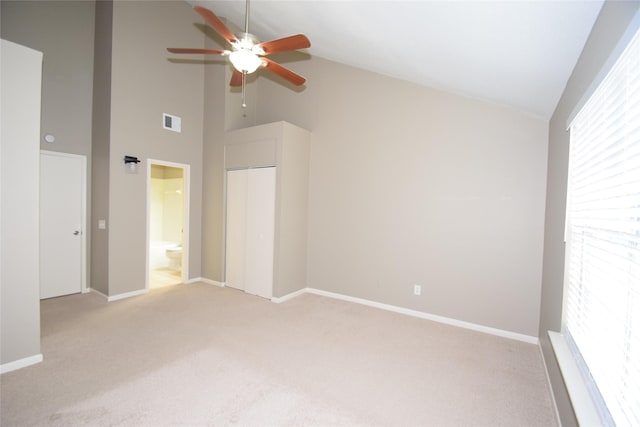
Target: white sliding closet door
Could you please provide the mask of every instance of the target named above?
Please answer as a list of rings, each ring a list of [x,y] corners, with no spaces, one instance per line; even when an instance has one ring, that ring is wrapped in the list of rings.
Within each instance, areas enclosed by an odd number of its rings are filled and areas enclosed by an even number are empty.
[[[226,235],[226,276],[225,285],[241,290],[245,289],[246,218],[247,202],[247,170],[235,170],[227,172],[227,196]]]
[[[246,225],[246,253],[245,292],[267,298],[272,298],[274,259],[274,232],[276,184],[276,167],[249,169],[248,174],[247,219]]]
[[[274,241],[276,178],[276,167],[227,171],[227,241],[226,264],[226,285],[243,290],[248,293],[268,298],[272,296],[274,260]]]

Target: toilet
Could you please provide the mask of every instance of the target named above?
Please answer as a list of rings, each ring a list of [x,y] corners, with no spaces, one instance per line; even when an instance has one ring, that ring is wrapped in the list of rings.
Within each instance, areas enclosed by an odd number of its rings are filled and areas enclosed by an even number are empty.
[[[175,247],[166,249],[166,255],[169,259],[169,269],[176,271],[181,271],[182,253],[182,246],[177,246]]]

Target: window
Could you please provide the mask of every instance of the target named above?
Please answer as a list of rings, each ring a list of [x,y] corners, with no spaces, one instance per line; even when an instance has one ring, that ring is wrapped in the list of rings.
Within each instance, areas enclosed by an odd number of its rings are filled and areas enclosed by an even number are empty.
[[[598,408],[603,424],[640,426],[640,305],[640,31],[634,37],[604,80],[570,125],[571,143],[567,207],[565,299],[563,330]]]

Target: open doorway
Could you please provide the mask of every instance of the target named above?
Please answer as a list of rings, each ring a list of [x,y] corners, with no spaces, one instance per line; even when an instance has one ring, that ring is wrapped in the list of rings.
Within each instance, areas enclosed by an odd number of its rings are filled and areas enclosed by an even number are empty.
[[[147,177],[147,289],[151,289],[180,284],[188,279],[188,249],[189,165],[180,164],[149,159],[148,163]]]

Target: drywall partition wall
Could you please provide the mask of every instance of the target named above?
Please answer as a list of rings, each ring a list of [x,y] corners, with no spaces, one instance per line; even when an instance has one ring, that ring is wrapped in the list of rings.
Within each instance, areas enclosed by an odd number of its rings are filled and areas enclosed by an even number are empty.
[[[279,297],[290,294],[307,286],[308,209],[309,191],[309,159],[311,147],[311,134],[306,130],[286,122],[280,122],[282,134],[277,151],[278,177],[276,192],[278,196],[276,216],[276,263],[274,296]]]
[[[204,99],[203,160],[204,167],[203,176],[202,247],[202,277],[220,283],[224,281],[224,199],[225,179],[224,156],[224,138],[226,109],[224,100],[228,90],[228,81],[225,75],[225,67],[218,63],[205,63],[204,70],[204,87],[205,95]],[[205,37],[205,47],[218,49],[223,46],[216,45],[211,37]]]
[[[306,89],[295,93],[276,79],[259,79],[258,123],[285,119],[312,132],[309,197],[308,286],[320,289],[536,337],[538,333],[547,138],[547,121],[511,109],[439,91],[317,58],[297,62],[291,67],[307,78]],[[422,286],[422,295],[413,295],[414,283]]]
[[[172,46],[204,47],[204,34],[194,23],[193,11],[190,5],[181,1],[167,1],[157,2],[134,1],[130,2],[113,2],[112,54],[109,167],[109,296],[145,290],[146,220],[146,173],[125,174],[123,159],[125,155],[135,156],[144,161],[149,158],[191,165],[190,198],[189,272],[192,278],[201,276],[201,239],[204,78],[202,64],[191,61],[174,61],[165,48]],[[182,129],[180,133],[163,129],[162,113],[168,113],[182,118]]]
[[[113,1],[98,1],[96,5],[95,21],[94,74],[92,120],[92,146],[91,169],[92,173],[91,186],[91,209],[92,215],[90,220],[91,240],[91,273],[90,287],[105,295],[109,295],[109,236],[108,232],[110,228],[109,211],[109,168],[111,109],[111,66]],[[104,221],[105,228],[99,228],[99,221]]]
[[[40,145],[42,149],[91,156],[93,63],[95,1],[10,1],[2,0],[0,4],[1,14],[0,32],[3,38],[43,52],[42,104]],[[42,137],[46,134],[52,134],[57,139],[52,143],[46,143]]]
[[[225,137],[225,169],[231,169],[276,166],[276,183],[273,297],[281,297],[306,287],[307,265],[306,261],[308,204],[308,175],[310,144],[310,135],[307,130],[282,121],[228,132]]]
[[[604,5],[550,122],[545,227],[544,255],[541,308],[539,334],[545,360],[563,426],[577,425],[557,363],[547,334],[548,330],[561,331],[564,269],[564,235],[569,145],[568,120],[598,77],[602,78],[601,71],[618,45],[620,39],[627,30],[634,15],[640,8],[640,2],[623,2],[607,1]]]
[[[1,161],[0,234],[1,238],[0,255],[0,292],[1,296],[0,333],[0,371],[4,372],[41,361],[40,348],[39,261],[39,143],[42,65],[42,53],[2,39],[0,46],[1,82],[0,157]]]

